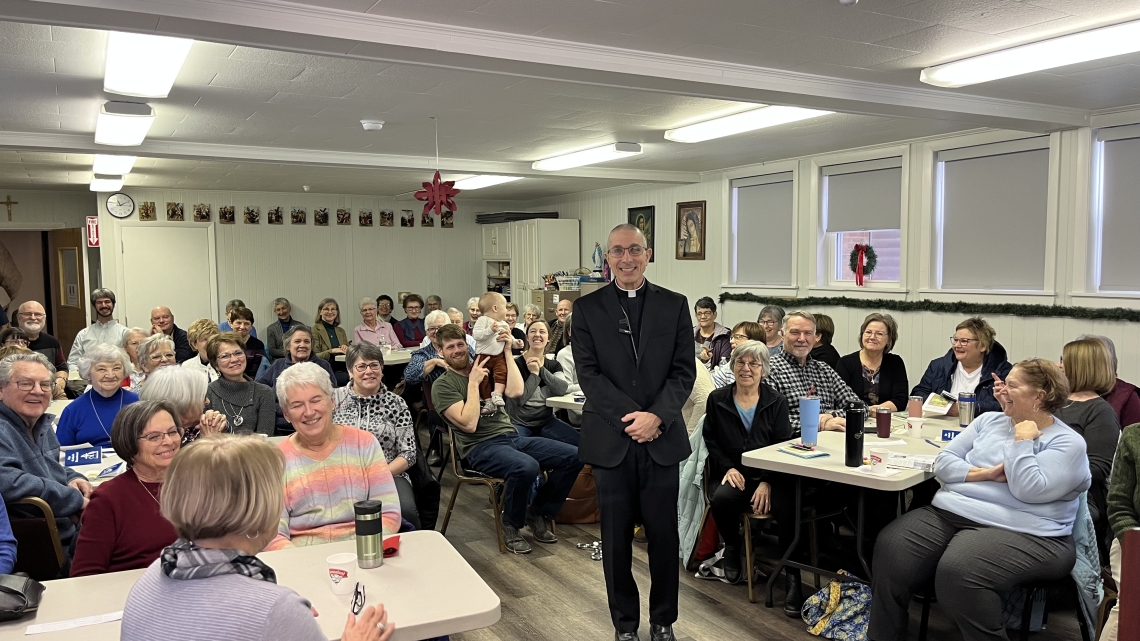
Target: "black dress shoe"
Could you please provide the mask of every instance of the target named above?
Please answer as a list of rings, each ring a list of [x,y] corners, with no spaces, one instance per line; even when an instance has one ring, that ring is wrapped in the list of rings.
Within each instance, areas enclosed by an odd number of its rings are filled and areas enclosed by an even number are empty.
[[[615,641],[640,641],[636,632],[615,632]]]
[[[722,561],[722,567],[726,581],[731,584],[735,584],[739,582],[741,578],[741,560],[738,546],[725,545]]]
[[[802,593],[801,580],[798,571],[794,573],[789,572],[786,574],[784,612],[788,617],[795,618],[801,617],[801,611],[804,600]]]
[[[670,625],[663,625],[651,624],[651,641],[677,641]]]

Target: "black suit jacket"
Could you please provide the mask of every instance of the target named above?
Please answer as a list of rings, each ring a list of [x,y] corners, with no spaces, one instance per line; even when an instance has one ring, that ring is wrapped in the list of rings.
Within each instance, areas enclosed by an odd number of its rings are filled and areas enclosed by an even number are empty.
[[[673,465],[687,458],[691,452],[681,409],[692,390],[696,375],[693,342],[693,326],[686,297],[648,282],[644,291],[645,297],[636,359],[631,335],[619,333],[619,322],[625,317],[618,297],[623,294],[612,284],[575,301],[572,349],[579,382],[587,399],[583,411],[579,455],[584,462],[601,467],[615,467],[622,461],[632,440],[623,430],[630,424],[621,420],[626,414],[637,411],[651,412],[661,419],[661,436],[647,444],[651,456],[658,465]]]
[[[879,403],[890,401],[894,403],[898,411],[906,408],[909,395],[909,385],[905,365],[900,356],[892,353],[885,353],[880,367],[879,380]],[[864,380],[862,374],[862,364],[857,351],[840,358],[835,370],[848,386],[867,404],[871,405],[866,397]]]
[[[179,364],[193,357],[197,357],[197,352],[189,343],[187,332],[176,325],[172,325],[172,332],[170,336],[174,343],[176,359]]]

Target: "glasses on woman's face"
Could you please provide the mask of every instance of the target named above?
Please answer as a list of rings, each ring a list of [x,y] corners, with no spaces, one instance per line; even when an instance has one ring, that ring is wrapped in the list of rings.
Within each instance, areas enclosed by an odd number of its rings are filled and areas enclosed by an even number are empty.
[[[174,362],[175,358],[175,354],[172,352],[165,352],[159,353],[151,354],[149,360],[154,363],[170,362]]]
[[[748,340],[748,337],[746,335],[739,333],[735,333],[730,337],[735,340],[742,341]]]
[[[163,432],[150,432],[139,437],[139,440],[145,441],[151,444],[157,444],[167,438],[179,440],[181,439],[184,433],[183,428],[176,428]]]
[[[367,307],[360,309],[361,313],[372,313],[376,312],[376,308],[374,307]]]
[[[377,372],[381,370],[382,366],[379,362],[362,363],[358,363],[352,367],[355,372],[362,373],[369,371],[375,371]]]
[[[779,323],[773,319],[763,319],[759,321],[758,320],[758,324],[768,327],[777,325]]]
[[[881,331],[876,331],[868,330],[863,332],[862,336],[865,338],[874,338],[883,339],[888,335],[886,333]]]
[[[220,354],[216,357],[218,362],[228,362],[232,360],[236,359],[240,357],[244,357],[244,351],[236,351],[234,352],[229,352],[224,354]]]
[[[751,371],[758,371],[763,367],[761,362],[754,361],[738,360],[735,365],[738,368],[744,369],[745,368]]]
[[[698,310],[695,314],[698,318],[703,317],[710,317],[716,314],[711,310]]]
[[[8,338],[4,344],[7,345],[16,345],[27,346],[30,342],[25,338]]]
[[[950,339],[952,346],[968,346],[972,342],[976,342],[979,340],[975,338],[958,338],[952,336]]]

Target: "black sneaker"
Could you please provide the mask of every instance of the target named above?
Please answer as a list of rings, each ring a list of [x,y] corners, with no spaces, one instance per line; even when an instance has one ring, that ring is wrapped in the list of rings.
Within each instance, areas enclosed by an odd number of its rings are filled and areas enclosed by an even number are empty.
[[[511,524],[504,522],[502,525],[504,540],[507,550],[516,554],[525,554],[531,552],[533,548],[520,534],[519,529]]]
[[[533,536],[538,542],[550,544],[558,542],[558,538],[550,529],[547,518],[534,514],[529,508],[526,519],[526,525],[531,528]]]

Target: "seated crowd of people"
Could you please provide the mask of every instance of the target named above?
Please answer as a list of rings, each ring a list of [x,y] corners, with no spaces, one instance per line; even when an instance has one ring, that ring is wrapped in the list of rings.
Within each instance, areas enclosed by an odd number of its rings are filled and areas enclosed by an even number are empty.
[[[505,547],[518,555],[558,541],[552,525],[584,465],[578,456],[580,412],[558,415],[546,399],[580,391],[572,349],[574,304],[563,299],[549,322],[533,304],[521,309],[494,291],[467,301],[467,318],[435,296],[403,298],[404,319],[395,320],[390,296],[360,301],[360,324],[346,333],[337,300],[321,299],[311,326],[294,318],[287,298],[273,300],[275,318],[258,339],[253,312],[240,300],[230,301],[223,324],[199,318],[182,331],[167,306],[154,308],[149,329],[124,327],[114,320],[115,294],[100,288],[91,295],[98,320],[78,334],[68,355],[48,333],[42,304],[21,304],[14,326],[0,333],[0,497],[8,504],[35,494],[49,503],[69,559],[61,575],[80,576],[149,567],[131,594],[123,621],[123,639],[152,638],[162,602],[197,603],[258,590],[279,601],[270,570],[250,555],[262,551],[351,539],[356,501],[381,501],[384,534],[436,527],[440,486],[426,469],[411,408],[424,404],[450,429],[455,449],[465,466],[504,480],[501,523]],[[801,397],[819,398],[819,430],[845,431],[847,406],[904,411],[912,397],[974,395],[978,417],[937,455],[934,479],[916,488],[900,517],[895,494],[867,493],[867,535],[874,571],[871,639],[905,639],[908,607],[915,592],[934,584],[941,605],[968,638],[1001,638],[1001,595],[1026,580],[1067,576],[1086,547],[1119,577],[1119,535],[1140,524],[1135,457],[1140,419],[1140,392],[1117,377],[1115,347],[1107,337],[1086,335],[1065,344],[1060,364],[1036,358],[1011,364],[990,323],[977,316],[958,323],[946,354],[932,361],[913,387],[898,353],[899,326],[889,313],[869,313],[855,336],[859,349],[843,356],[832,344],[836,326],[828,316],[765,306],[757,319],[728,328],[716,322],[718,305],[707,296],[696,301],[693,335],[698,377],[683,414],[690,434],[701,424],[712,490],[710,512],[723,541],[723,575],[733,584],[754,568],[742,567],[740,513],[772,514],[781,550],[791,546],[799,517],[793,477],[742,465],[743,453],[799,437]],[[88,479],[59,463],[59,446],[85,443],[113,448],[128,470],[94,489]],[[267,625],[311,627],[295,594],[277,602]],[[856,501],[844,485],[808,481],[816,498],[844,509]],[[784,611],[799,617],[803,598],[798,569],[786,570]],[[0,510],[0,574],[10,570],[16,554],[4,510]],[[189,582],[195,564],[245,564],[231,575]],[[393,348],[413,350],[396,384],[385,378],[385,358]],[[51,398],[74,397],[58,418],[46,412]],[[1095,536],[1084,548],[1076,535],[1087,517]],[[382,607],[349,623],[385,621]],[[178,613],[163,629],[197,624]],[[252,434],[284,437],[275,447],[262,439],[236,438]]]

